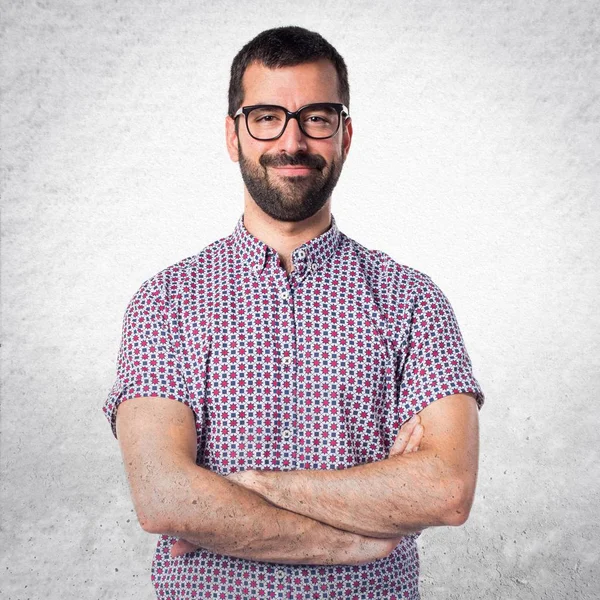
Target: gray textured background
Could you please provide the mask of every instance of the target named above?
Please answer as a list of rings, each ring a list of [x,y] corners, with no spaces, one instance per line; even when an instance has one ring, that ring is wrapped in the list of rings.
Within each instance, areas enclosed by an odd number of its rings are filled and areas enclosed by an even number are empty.
[[[430,530],[421,537],[423,599],[578,599],[599,597],[599,410],[599,263],[600,13],[598,1],[421,1],[193,2],[72,0],[27,2],[2,1],[3,56],[2,369],[0,597],[8,599],[152,599],[149,570],[155,539],[140,530],[132,510],[118,447],[99,409],[113,381],[123,310],[144,279],[232,231],[242,209],[241,178],[225,152],[223,126],[229,63],[241,45],[263,28],[294,23],[320,31],[341,51],[350,68],[355,139],[332,206],[342,232],[430,275],[451,298],[488,403],[482,412],[482,453],[479,489],[471,519],[463,528]]]

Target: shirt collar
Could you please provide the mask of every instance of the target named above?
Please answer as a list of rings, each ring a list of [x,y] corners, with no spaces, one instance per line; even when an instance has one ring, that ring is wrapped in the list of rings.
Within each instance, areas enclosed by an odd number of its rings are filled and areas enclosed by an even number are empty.
[[[301,275],[306,272],[318,270],[329,260],[341,240],[341,233],[337,226],[334,216],[332,215],[329,229],[318,236],[304,243],[292,252],[292,260],[295,270]],[[260,275],[265,267],[269,254],[276,254],[274,250],[253,235],[245,228],[242,213],[231,236],[232,241],[238,252],[239,256],[249,267],[256,276]]]

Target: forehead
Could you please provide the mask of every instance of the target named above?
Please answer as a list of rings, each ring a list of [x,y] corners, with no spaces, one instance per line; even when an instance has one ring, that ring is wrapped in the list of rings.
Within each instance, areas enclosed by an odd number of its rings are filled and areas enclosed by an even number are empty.
[[[324,59],[318,61],[287,67],[279,67],[272,69],[260,63],[252,63],[246,70],[243,77],[244,105],[269,103],[282,105],[289,109],[294,109],[306,104],[317,102],[341,102],[339,95],[337,74],[334,65],[328,60]]]

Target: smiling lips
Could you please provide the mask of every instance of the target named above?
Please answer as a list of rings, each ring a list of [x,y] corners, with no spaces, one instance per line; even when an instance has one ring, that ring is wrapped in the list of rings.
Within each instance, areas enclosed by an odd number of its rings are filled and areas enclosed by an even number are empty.
[[[289,176],[295,176],[308,175],[316,169],[302,165],[285,165],[287,166],[273,167],[279,174]]]

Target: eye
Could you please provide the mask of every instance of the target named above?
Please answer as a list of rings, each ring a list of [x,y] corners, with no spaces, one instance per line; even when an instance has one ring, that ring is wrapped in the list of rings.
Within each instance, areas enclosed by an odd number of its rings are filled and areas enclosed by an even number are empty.
[[[337,113],[329,107],[318,106],[309,108],[302,115],[303,122],[307,125],[318,126],[330,126],[337,120]]]
[[[281,112],[276,110],[268,109],[257,109],[250,112],[250,117],[253,122],[259,124],[267,124],[281,121],[282,117]]]

